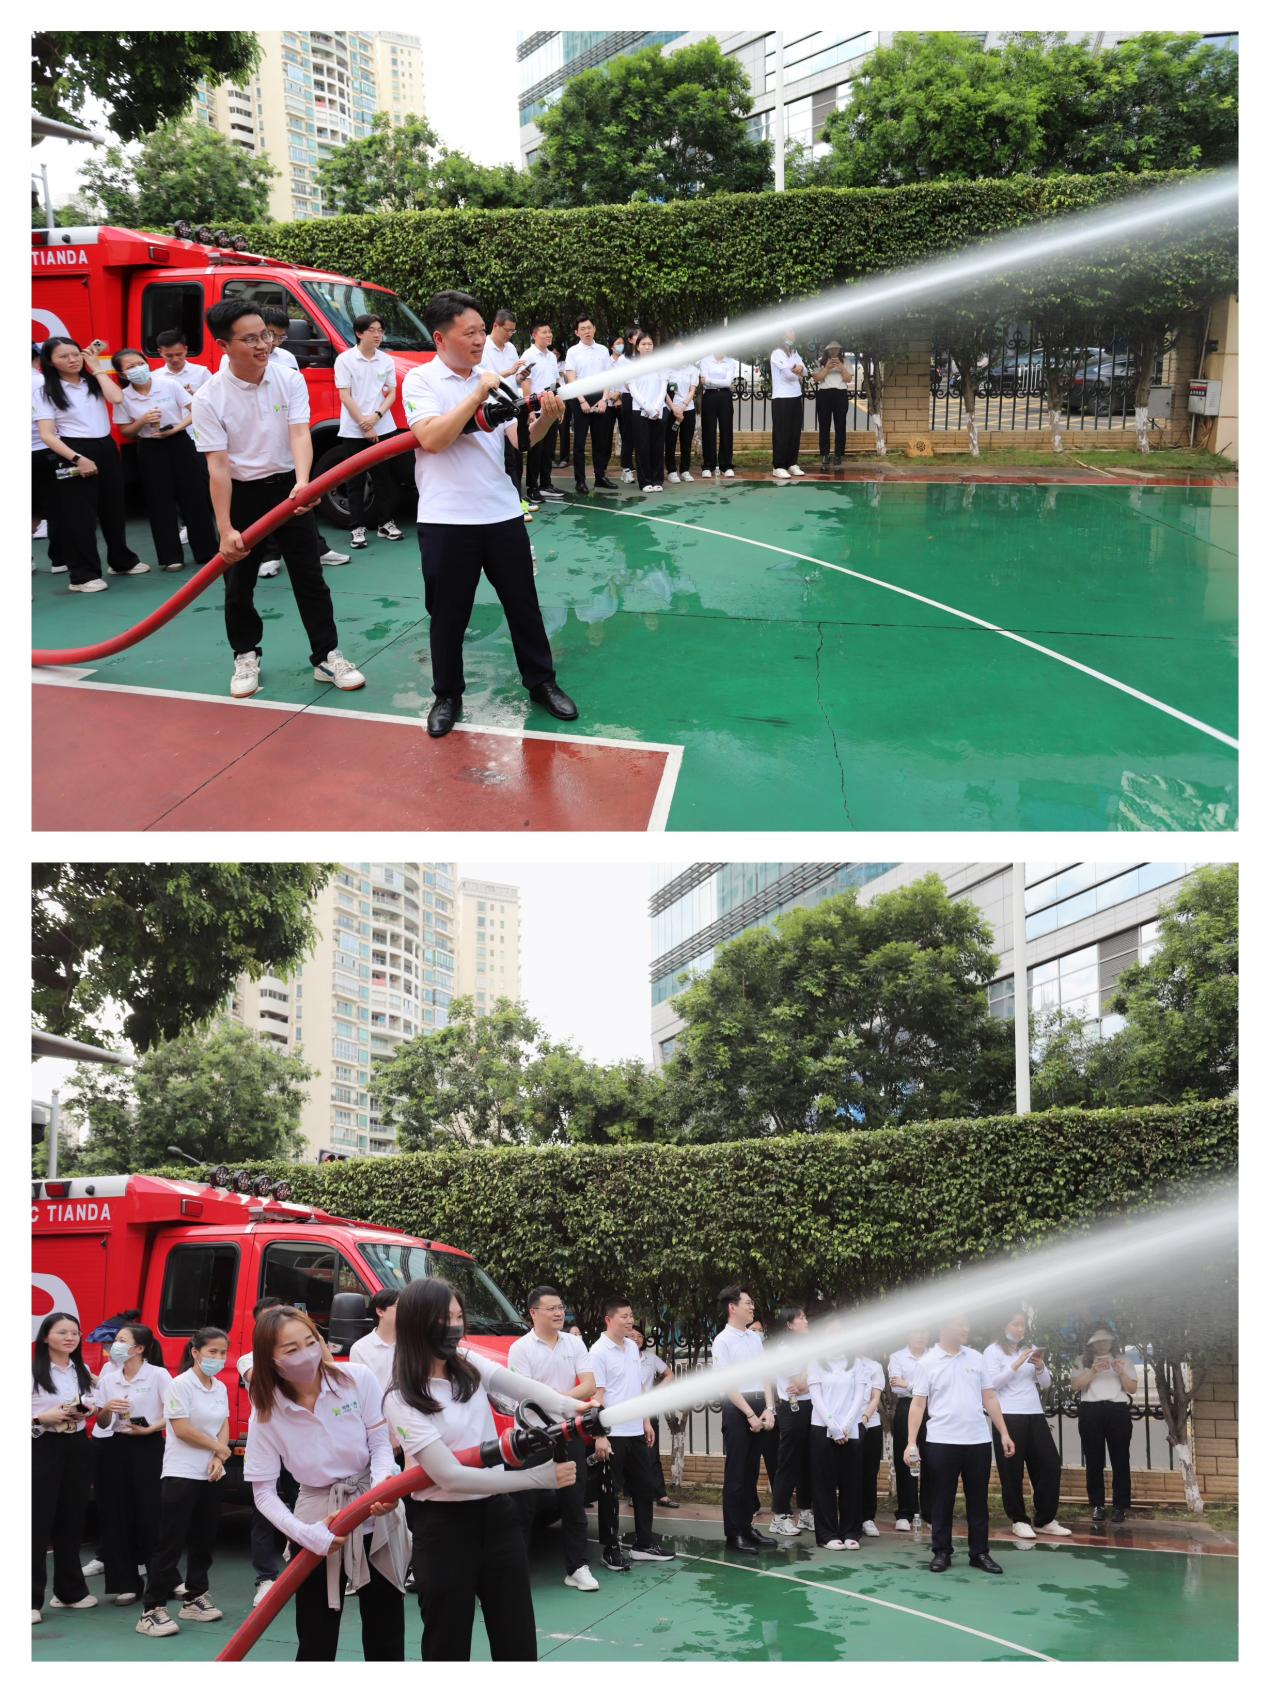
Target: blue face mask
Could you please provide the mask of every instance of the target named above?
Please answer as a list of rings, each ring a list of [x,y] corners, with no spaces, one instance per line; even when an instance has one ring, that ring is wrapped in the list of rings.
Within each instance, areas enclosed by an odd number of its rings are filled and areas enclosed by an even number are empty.
[[[112,1363],[121,1366],[127,1362],[131,1354],[131,1348],[128,1344],[116,1341],[110,1347],[109,1356]]]
[[[225,1365],[225,1359],[217,1357],[199,1357],[198,1366],[203,1373],[210,1377],[214,1377],[222,1371]]]

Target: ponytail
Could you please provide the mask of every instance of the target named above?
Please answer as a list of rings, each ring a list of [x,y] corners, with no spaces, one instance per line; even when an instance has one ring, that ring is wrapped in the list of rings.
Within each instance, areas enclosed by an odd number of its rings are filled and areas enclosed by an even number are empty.
[[[180,1360],[179,1373],[187,1372],[193,1365],[193,1352],[218,1339],[224,1340],[228,1343],[228,1336],[223,1329],[213,1326],[206,1326],[193,1332],[187,1341]]]

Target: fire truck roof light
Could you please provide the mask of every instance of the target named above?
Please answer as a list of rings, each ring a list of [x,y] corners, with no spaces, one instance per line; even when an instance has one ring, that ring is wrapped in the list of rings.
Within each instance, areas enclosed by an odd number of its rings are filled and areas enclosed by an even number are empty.
[[[45,1196],[49,1198],[67,1198],[70,1194],[70,1181],[45,1181],[44,1186]]]

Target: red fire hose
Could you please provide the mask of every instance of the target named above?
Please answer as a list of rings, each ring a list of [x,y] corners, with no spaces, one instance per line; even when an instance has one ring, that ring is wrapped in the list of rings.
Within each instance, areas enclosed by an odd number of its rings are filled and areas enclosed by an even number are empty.
[[[32,664],[37,667],[83,663],[106,658],[135,645],[166,624],[210,586],[229,566],[218,553],[162,605],[124,633],[93,645],[73,649],[33,651]],[[331,488],[398,454],[415,449],[413,434],[407,431],[365,449],[315,478],[306,488],[305,504],[316,501]],[[244,543],[251,548],[294,514],[295,502],[288,497],[242,533]]]

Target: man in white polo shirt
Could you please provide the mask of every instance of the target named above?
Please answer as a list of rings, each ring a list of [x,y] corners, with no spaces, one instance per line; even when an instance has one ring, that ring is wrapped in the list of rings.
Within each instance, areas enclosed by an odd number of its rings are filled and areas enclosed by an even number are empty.
[[[289,496],[301,502],[308,486],[312,462],[308,390],[299,372],[270,360],[271,339],[258,305],[243,299],[222,299],[207,312],[207,329],[227,356],[228,366],[201,387],[192,400],[192,433],[199,451],[207,455],[211,493],[222,555],[231,565],[224,575],[226,629],[236,664],[229,691],[235,699],[252,695],[259,689],[263,624],[253,602],[262,549],[244,547],[242,533]],[[299,612],[309,639],[313,678],[345,691],[365,687],[365,678],[339,649],[332,599],[321,568],[321,541],[313,514],[317,502],[301,503],[271,537],[281,551]]]
[[[384,1288],[374,1294],[370,1301],[370,1308],[377,1325],[374,1330],[355,1341],[349,1350],[349,1361],[361,1364],[372,1370],[384,1394],[389,1390],[395,1354],[395,1320],[399,1291],[394,1288]]]
[[[990,1386],[981,1353],[967,1345],[971,1324],[962,1312],[945,1318],[940,1326],[938,1343],[919,1357],[911,1380],[912,1396],[904,1461],[910,1466],[921,1459],[916,1437],[928,1412],[929,1423],[923,1463],[928,1477],[932,1549],[931,1572],[944,1573],[952,1561],[952,1521],[958,1482],[964,1485],[971,1566],[995,1575],[1004,1571],[989,1553],[988,1488],[992,1457],[991,1424],[999,1431],[1003,1453],[1012,1457],[1014,1449],[995,1390]]]
[[[506,308],[500,308],[494,315],[479,367],[497,372],[509,384],[519,387],[519,378],[524,365],[514,344],[516,321],[514,313]],[[515,437],[509,433],[504,436],[504,462],[506,470],[522,500],[522,509],[526,509],[526,518],[539,507],[533,502],[525,502],[522,495],[524,462],[528,449],[529,418],[527,413],[520,419]]]
[[[637,1418],[619,1423],[595,1442],[595,1452],[603,1463],[599,1509],[599,1528],[605,1566],[614,1572],[628,1572],[632,1561],[673,1561],[674,1553],[662,1549],[654,1540],[652,1528],[657,1483],[649,1459],[654,1436],[650,1420]],[[619,1294],[607,1298],[604,1307],[605,1332],[590,1349],[589,1362],[595,1385],[595,1396],[608,1406],[617,1406],[642,1396],[642,1369],[639,1351],[633,1339],[634,1319],[630,1302]],[[619,1513],[623,1490],[629,1490],[634,1510],[635,1534],[628,1559],[620,1538]]]
[[[765,1436],[775,1425],[773,1386],[755,1377],[727,1395],[722,1408],[722,1433],[724,1452],[723,1514],[726,1545],[733,1551],[750,1555],[776,1545],[774,1538],[752,1527],[757,1505],[757,1483]],[[755,1308],[749,1289],[737,1284],[723,1288],[718,1301],[726,1322],[712,1342],[713,1364],[722,1368],[742,1361],[758,1363],[763,1347],[763,1335],[751,1329]]]
[[[402,389],[406,418],[417,442],[418,532],[428,615],[434,700],[426,727],[434,739],[448,734],[461,714],[464,687],[463,642],[482,573],[487,576],[503,607],[522,682],[533,700],[559,720],[575,720],[578,708],[556,683],[552,656],[534,585],[532,555],[519,499],[504,470],[503,436],[517,427],[516,419],[489,433],[476,423],[477,411],[503,381],[497,372],[480,368],[487,334],[478,300],[449,289],[434,296],[423,315],[436,346],[436,358],[408,373]],[[540,413],[530,424],[530,444],[544,437],[563,412],[557,395],[543,393]]]
[[[338,437],[342,457],[349,458],[398,432],[391,413],[397,390],[396,366],[382,347],[384,332],[382,319],[370,312],[357,315],[353,325],[358,344],[340,353],[335,360],[333,379],[342,405]],[[355,550],[366,547],[365,497],[367,482],[365,475],[356,477],[347,484],[351,530],[350,544]],[[394,541],[404,538],[391,515],[397,486],[382,463],[368,473],[373,490],[388,502],[389,517],[377,530],[379,538]]]
[[[614,422],[614,413],[605,390],[568,401],[573,423],[573,447],[576,490],[579,495],[587,495],[585,445],[588,431],[591,439],[592,457],[596,487],[615,491],[618,485],[610,480],[606,473],[611,454]],[[579,380],[589,376],[608,373],[611,368],[611,356],[607,347],[597,342],[595,324],[588,314],[581,314],[575,321],[576,341],[564,358],[565,381]]]
[[[584,1341],[564,1331],[565,1305],[557,1289],[541,1285],[531,1292],[527,1301],[532,1330],[514,1341],[508,1351],[508,1366],[516,1372],[547,1385],[582,1404],[590,1404],[596,1385]],[[566,1586],[582,1591],[597,1591],[599,1586],[588,1567],[586,1547],[587,1449],[581,1437],[567,1440],[567,1458],[577,1465],[577,1477],[571,1486],[550,1491],[533,1491],[515,1495],[525,1529],[526,1541],[530,1541],[536,1521],[545,1512],[553,1516],[557,1508],[561,1518]]]

